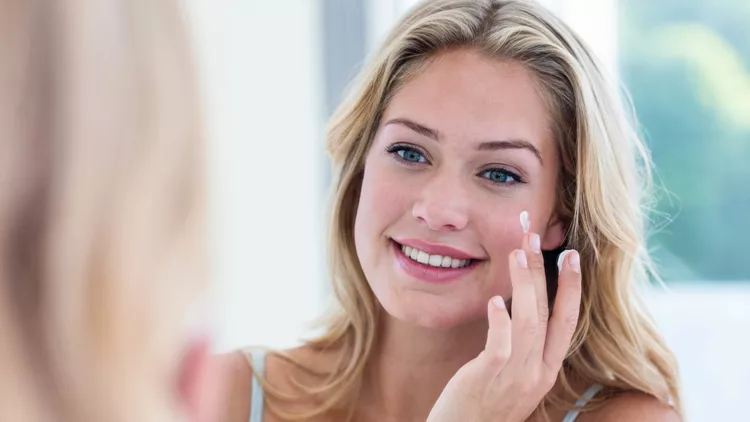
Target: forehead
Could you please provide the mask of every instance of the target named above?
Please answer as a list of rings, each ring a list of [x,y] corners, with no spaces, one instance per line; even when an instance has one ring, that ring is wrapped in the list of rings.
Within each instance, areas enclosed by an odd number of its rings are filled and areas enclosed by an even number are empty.
[[[526,139],[541,150],[548,149],[552,139],[547,108],[530,71],[516,61],[502,61],[486,58],[471,50],[455,50],[442,53],[430,60],[421,71],[404,84],[394,96],[385,112],[383,122],[395,118],[408,118],[435,129],[451,140],[472,140],[481,141],[490,139],[511,138]]]

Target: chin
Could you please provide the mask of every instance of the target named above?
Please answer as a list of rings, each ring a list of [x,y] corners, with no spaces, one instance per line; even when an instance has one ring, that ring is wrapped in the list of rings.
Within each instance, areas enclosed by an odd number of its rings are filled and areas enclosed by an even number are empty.
[[[452,298],[437,296],[429,293],[419,292],[409,292],[390,299],[381,300],[381,304],[389,316],[407,324],[423,328],[438,330],[447,330],[486,318],[486,301],[476,300],[470,305],[464,301],[459,301]]]

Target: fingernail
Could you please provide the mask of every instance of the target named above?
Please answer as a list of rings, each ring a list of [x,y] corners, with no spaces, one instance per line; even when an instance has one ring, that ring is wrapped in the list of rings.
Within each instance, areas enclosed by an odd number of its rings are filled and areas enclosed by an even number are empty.
[[[565,250],[559,255],[557,263],[558,271],[561,272],[564,264],[565,257],[569,254],[571,254],[569,261],[570,266],[572,270],[576,272],[580,272],[580,262],[578,253],[574,250]]]
[[[529,245],[533,252],[538,254],[541,253],[540,237],[537,233],[532,233],[530,236],[529,241]]]
[[[566,255],[572,251],[570,250],[565,250],[558,256],[557,265],[559,274],[562,270],[562,266]]]
[[[496,308],[501,309],[505,309],[505,304],[503,298],[500,296],[496,296],[491,299],[492,303]]]
[[[575,251],[572,251],[571,256],[570,254],[569,262],[572,270],[577,273],[580,273],[580,258],[579,254]]]
[[[524,234],[528,233],[530,229],[530,222],[528,212],[524,210],[520,214],[520,221]]]
[[[520,266],[526,268],[528,264],[527,263],[527,258],[525,252],[521,250],[519,250],[515,252],[516,258]]]

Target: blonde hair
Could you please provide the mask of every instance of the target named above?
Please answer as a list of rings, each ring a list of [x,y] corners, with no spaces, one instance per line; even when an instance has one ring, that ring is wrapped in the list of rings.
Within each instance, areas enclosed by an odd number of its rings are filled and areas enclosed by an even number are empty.
[[[566,246],[580,251],[583,273],[583,294],[580,319],[568,357],[559,375],[566,394],[575,394],[568,381],[572,374],[590,383],[601,383],[611,392],[641,392],[672,403],[681,411],[676,361],[655,328],[638,297],[637,287],[648,284],[654,274],[646,247],[648,201],[651,197],[651,171],[648,151],[636,133],[632,113],[623,107],[618,91],[588,48],[567,25],[532,1],[510,0],[435,0],[419,3],[395,27],[332,119],[328,134],[328,151],[336,170],[330,236],[330,264],[338,307],[324,321],[325,333],[307,344],[320,349],[343,347],[339,364],[320,386],[302,386],[304,394],[314,397],[319,406],[307,414],[282,413],[272,401],[274,411],[290,419],[301,419],[336,409],[351,408],[361,387],[364,371],[377,339],[379,306],[365,278],[356,255],[353,232],[365,158],[384,111],[393,95],[438,53],[449,49],[470,48],[490,58],[518,61],[532,73],[551,111],[554,132],[558,142],[561,165],[556,212],[567,223]],[[543,401],[566,408],[571,405],[551,394]],[[273,389],[266,385],[272,399],[288,399]]]
[[[0,407],[4,417],[19,421],[154,421],[175,420],[178,411],[173,402],[177,355],[187,334],[185,315],[205,283],[203,151],[192,60],[179,5],[169,0],[129,1],[103,0],[0,0],[0,181],[0,374]]]

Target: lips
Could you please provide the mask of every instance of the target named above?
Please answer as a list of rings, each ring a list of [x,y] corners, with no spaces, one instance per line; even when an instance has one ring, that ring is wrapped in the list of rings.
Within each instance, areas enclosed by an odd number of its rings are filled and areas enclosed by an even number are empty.
[[[455,259],[464,260],[472,259],[476,260],[480,260],[484,257],[470,254],[462,250],[450,246],[433,243],[419,239],[405,238],[394,238],[393,240],[399,244],[420,250],[430,255],[448,256]]]
[[[448,247],[439,248],[442,253],[448,252],[461,256],[439,255],[434,253],[438,248],[430,248],[432,253],[393,241],[393,249],[398,268],[412,278],[429,283],[445,283],[458,280],[474,270],[481,260],[469,257],[464,258],[467,254]],[[412,258],[413,254],[417,259]],[[450,259],[450,266],[447,266]]]

